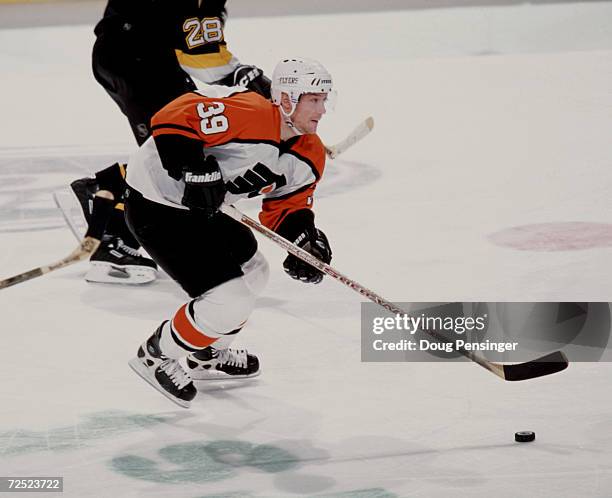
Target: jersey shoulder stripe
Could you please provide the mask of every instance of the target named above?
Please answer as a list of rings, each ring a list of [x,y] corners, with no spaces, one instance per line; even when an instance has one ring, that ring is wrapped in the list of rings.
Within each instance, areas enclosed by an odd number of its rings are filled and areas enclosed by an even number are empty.
[[[197,136],[197,133],[192,129],[188,127],[180,125],[169,123],[160,123],[151,127],[152,132],[162,129],[167,128],[175,130],[179,130],[187,133],[191,135]]]

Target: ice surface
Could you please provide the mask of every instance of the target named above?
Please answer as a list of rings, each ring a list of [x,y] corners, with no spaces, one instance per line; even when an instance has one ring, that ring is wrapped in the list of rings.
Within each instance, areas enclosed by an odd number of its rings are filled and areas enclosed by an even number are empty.
[[[201,392],[190,411],[178,409],[135,376],[126,365],[140,343],[187,298],[167,277],[142,289],[84,283],[84,263],[0,292],[2,327],[0,458],[1,475],[65,476],[65,496],[265,497],[269,496],[366,497],[612,497],[612,409],[609,364],[575,364],[559,375],[524,383],[506,384],[472,364],[366,364],[360,362],[359,296],[331,280],[311,288],[288,279],[281,270],[282,252],[261,239],[260,246],[273,268],[270,283],[239,340],[260,356],[264,374],[248,382],[200,384]],[[320,58],[334,74],[341,102],[335,114],[324,119],[320,135],[333,144],[368,114],[376,118],[375,132],[328,167],[316,207],[318,223],[329,235],[338,269],[393,301],[612,300],[611,255],[612,60],[611,3],[574,4],[230,20],[227,37],[233,50],[243,61],[257,63],[270,73],[275,61],[288,53]],[[127,122],[90,75],[91,26],[0,30],[1,111],[0,158],[0,267],[2,278],[63,257],[76,243],[54,206],[49,192],[126,156],[133,146]],[[517,430],[535,430],[535,443],[515,444],[512,437]],[[588,241],[587,247],[566,245],[573,236]],[[245,210],[254,215],[257,205],[247,203]]]

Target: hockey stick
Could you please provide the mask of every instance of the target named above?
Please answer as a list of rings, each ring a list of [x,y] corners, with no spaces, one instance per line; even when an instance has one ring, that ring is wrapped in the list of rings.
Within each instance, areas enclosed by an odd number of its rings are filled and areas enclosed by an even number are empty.
[[[306,262],[396,315],[408,315],[403,310],[374,292],[366,288],[287,240],[241,212],[232,206],[225,204],[220,208],[222,212],[258,232],[278,245],[283,249]],[[468,350],[461,348],[456,348],[457,352],[506,381],[517,381],[530,379],[548,375],[564,370],[569,364],[565,355],[560,351],[554,352],[534,360],[516,364],[503,364],[490,361]],[[442,342],[448,342],[448,339],[435,330],[429,330],[421,329],[427,334]]]
[[[374,121],[372,117],[369,117],[361,123],[350,133],[347,136],[343,141],[331,146],[325,146],[326,153],[332,160],[344,152],[366,136],[372,131],[374,125]]]
[[[82,209],[75,196],[72,192],[63,191],[53,192],[53,197],[54,201],[70,230],[78,241],[80,242],[83,238],[87,229],[87,222],[83,213]]]
[[[70,265],[88,258],[95,252],[99,245],[105,229],[106,223],[114,206],[114,198],[111,192],[102,190],[96,193],[92,213],[91,221],[85,236],[78,247],[70,254],[66,257],[54,263],[36,268],[31,270],[0,281],[0,289],[12,286],[46,274],[50,272]]]

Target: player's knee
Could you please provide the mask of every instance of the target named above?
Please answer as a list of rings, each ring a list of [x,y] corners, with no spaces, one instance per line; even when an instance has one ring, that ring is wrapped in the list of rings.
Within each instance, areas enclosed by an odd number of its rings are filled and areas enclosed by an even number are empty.
[[[242,270],[244,274],[245,283],[250,289],[253,294],[258,295],[262,292],[268,282],[270,270],[269,269],[269,264],[261,252],[257,251],[253,257],[242,266]]]
[[[194,317],[197,325],[204,330],[208,330],[217,335],[223,335],[242,327],[251,314],[255,304],[256,295],[243,277],[238,277],[213,288],[202,295],[193,302]]]

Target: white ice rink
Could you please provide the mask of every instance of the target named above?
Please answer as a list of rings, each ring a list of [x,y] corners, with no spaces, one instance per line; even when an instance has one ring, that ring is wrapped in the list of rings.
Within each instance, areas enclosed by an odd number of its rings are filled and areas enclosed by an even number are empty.
[[[248,382],[198,384],[201,391],[189,411],[178,408],[135,376],[126,364],[142,341],[188,298],[167,276],[149,286],[134,288],[86,284],[82,264],[0,291],[0,476],[64,476],[64,496],[229,498],[310,496],[319,498],[474,497],[612,497],[612,367],[607,363],[573,363],[565,373],[522,383],[506,383],[469,363],[361,363],[360,358],[360,296],[328,278],[317,287],[291,281],[281,269],[283,253],[261,238],[259,243],[273,270],[269,285],[239,341],[261,357],[263,375]],[[399,301],[612,301],[612,2],[597,2],[269,18],[230,18],[226,34],[231,50],[246,62],[259,64],[269,73],[282,55],[305,55],[321,60],[333,73],[340,100],[336,113],[325,118],[319,134],[333,144],[368,114],[377,120],[374,132],[338,160],[329,162],[316,205],[317,220],[331,240],[336,268],[389,299]],[[0,30],[0,279],[64,257],[76,244],[52,202],[50,192],[126,156],[134,145],[127,122],[91,75],[92,25]],[[535,430],[537,440],[526,445],[513,442],[518,430]],[[256,203],[241,206],[255,215]]]

